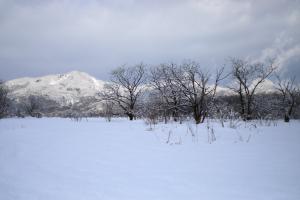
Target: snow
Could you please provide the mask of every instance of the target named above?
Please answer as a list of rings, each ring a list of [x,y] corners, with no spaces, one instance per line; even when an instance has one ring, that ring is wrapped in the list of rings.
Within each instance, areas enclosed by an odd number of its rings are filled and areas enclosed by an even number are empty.
[[[143,121],[139,120],[131,122],[124,119],[115,119],[111,122],[107,122],[103,119],[89,119],[78,122],[67,119],[51,118],[36,119],[32,118],[23,119],[6,119],[0,120],[0,199],[7,200],[29,200],[41,199],[45,200],[114,199],[163,199],[195,199],[262,200],[269,199],[296,200],[300,199],[300,121],[257,124],[239,122],[236,129],[230,128],[228,122],[223,129],[218,121],[202,124],[196,127],[192,122],[163,124],[158,124],[151,128]],[[216,137],[216,141],[209,140],[208,134],[213,129]]]
[[[105,82],[97,79],[84,72],[74,71],[65,74],[49,75],[41,77],[37,77],[29,78],[30,77],[16,79],[8,81],[5,83],[11,92],[9,95],[14,98],[17,97],[26,97],[30,95],[40,95],[49,97],[53,100],[67,105],[71,102],[78,102],[81,97],[93,97],[103,89]]]

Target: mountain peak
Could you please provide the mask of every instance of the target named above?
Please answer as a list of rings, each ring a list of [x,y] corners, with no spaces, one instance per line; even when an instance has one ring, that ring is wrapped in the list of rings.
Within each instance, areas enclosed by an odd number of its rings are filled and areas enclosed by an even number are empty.
[[[88,73],[80,71],[74,70],[66,73],[65,74],[65,75],[80,76],[92,76],[88,74]]]
[[[74,70],[75,71],[66,72],[68,73],[53,75],[57,77],[59,78],[57,79],[93,79],[94,77],[85,72],[78,71]],[[54,76],[52,75],[51,75],[49,76]]]

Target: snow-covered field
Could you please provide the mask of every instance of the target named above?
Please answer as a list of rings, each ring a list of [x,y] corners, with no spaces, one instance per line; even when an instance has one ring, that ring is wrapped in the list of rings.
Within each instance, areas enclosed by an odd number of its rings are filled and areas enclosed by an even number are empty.
[[[192,199],[265,200],[269,199],[296,200],[300,199],[300,121],[293,121],[289,124],[280,122],[276,126],[272,123],[268,125],[238,123],[237,129],[229,128],[228,122],[223,129],[219,123],[213,122],[200,125],[196,128],[194,124],[187,122],[183,124],[174,123],[168,124],[158,124],[152,130],[141,120],[130,122],[124,119],[114,119],[110,123],[102,119],[89,119],[78,122],[67,119],[45,118],[40,119],[27,118],[23,119],[4,119],[0,121],[0,200],[7,200],[54,200],[58,199],[63,200],[135,199],[139,200],[152,199]],[[217,137],[214,143],[212,132]]]

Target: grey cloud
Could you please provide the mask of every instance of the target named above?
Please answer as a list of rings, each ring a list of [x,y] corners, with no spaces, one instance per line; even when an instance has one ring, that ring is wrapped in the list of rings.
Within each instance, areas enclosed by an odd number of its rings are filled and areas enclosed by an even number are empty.
[[[21,76],[37,76],[52,73],[62,73],[72,70],[79,70],[87,72],[101,79],[107,79],[110,69],[125,63],[131,64],[143,61],[148,64],[154,64],[170,61],[180,62],[184,59],[196,59],[204,66],[209,68],[223,64],[228,56],[249,57],[256,59],[264,59],[269,56],[284,57],[286,64],[291,57],[299,56],[297,51],[293,54],[285,57],[283,51],[291,52],[300,42],[299,32],[300,23],[300,1],[239,1],[235,0],[219,1],[215,0],[211,1],[102,1],[93,0],[59,1],[43,1],[32,0],[28,1],[0,1],[0,58],[1,78],[9,79]],[[300,60],[294,59],[292,66],[296,66]],[[288,71],[297,68],[281,66]]]
[[[285,63],[285,67],[282,69],[281,73],[284,77],[289,78],[296,78],[296,80],[299,84],[300,82],[300,55],[292,57]]]

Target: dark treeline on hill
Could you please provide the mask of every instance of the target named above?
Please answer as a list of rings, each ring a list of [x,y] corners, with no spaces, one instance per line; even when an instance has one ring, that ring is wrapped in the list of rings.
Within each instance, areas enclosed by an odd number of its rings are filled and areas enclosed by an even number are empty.
[[[105,117],[109,120],[115,116],[125,116],[132,120],[143,117],[152,123],[159,121],[167,122],[171,120],[180,121],[191,118],[198,124],[204,122],[206,118],[220,119],[221,123],[231,118],[244,120],[261,119],[283,119],[286,123],[291,119],[300,119],[300,90],[293,77],[283,80],[276,72],[276,68],[272,61],[265,63],[257,62],[255,63],[233,58],[229,69],[221,68],[212,73],[202,68],[198,62],[188,61],[180,64],[168,63],[146,68],[144,64],[140,64],[133,66],[122,66],[112,71],[110,80],[96,96],[84,97],[77,101],[65,106],[45,96],[31,95],[21,98],[15,98],[9,95],[10,92],[3,82],[0,83],[0,118],[9,117],[23,117],[27,116],[38,117],[66,117],[78,119],[84,117]],[[276,87],[273,91],[263,91],[260,86],[272,76],[274,78]],[[231,82],[224,87],[224,82]],[[225,89],[220,92],[220,85]],[[95,108],[100,105],[101,110]]]

